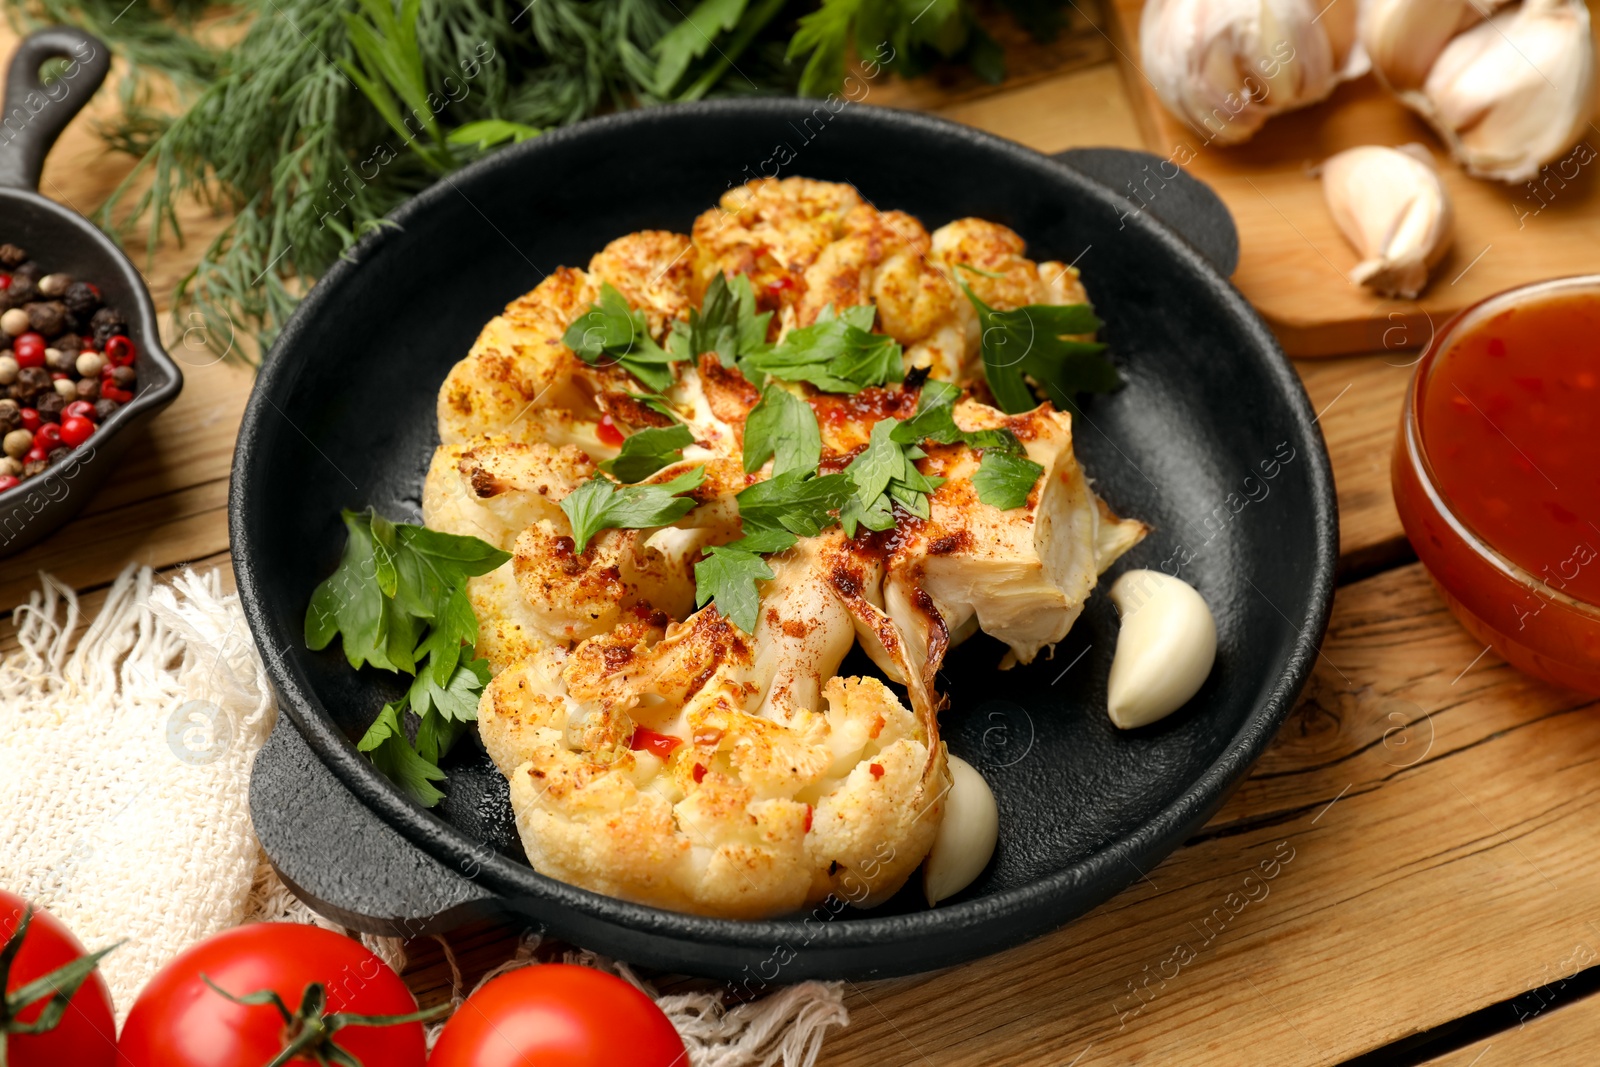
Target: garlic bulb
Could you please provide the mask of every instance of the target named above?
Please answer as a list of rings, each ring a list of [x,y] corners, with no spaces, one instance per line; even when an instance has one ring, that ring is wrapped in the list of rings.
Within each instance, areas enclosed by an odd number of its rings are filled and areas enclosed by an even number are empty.
[[[1365,145],[1338,153],[1322,165],[1322,182],[1325,199],[1335,222],[1362,259],[1351,274],[1352,280],[1385,295],[1414,299],[1426,285],[1429,271],[1442,257],[1450,244],[1453,215],[1450,198],[1425,148],[1414,144],[1395,148]]]
[[[1529,0],[1481,18],[1499,5],[1485,0],[1374,0],[1363,26],[1363,38],[1381,76],[1405,103],[1434,125],[1464,169],[1476,176],[1510,182],[1525,181],[1576,144],[1590,119],[1593,102],[1595,57],[1588,10],[1583,0]]]
[[[1216,649],[1216,628],[1210,609],[1198,592],[1184,581],[1158,571],[1136,570],[1125,573],[1113,584],[1109,595],[1122,617],[1108,683],[1108,711],[1114,725],[1127,730],[1158,721],[1184,704],[1198,691],[1212,670]]]
[[[998,810],[993,794],[982,775],[965,761],[949,754],[948,761],[952,784],[945,797],[945,812],[935,840],[923,866],[924,894],[930,906],[954,895],[972,883],[988,864],[998,840]]]
[[[1141,66],[1165,106],[1205,136],[1206,143],[1233,144],[1248,140],[1270,116],[1325,100],[1340,81],[1364,74],[1369,66],[1356,38],[1357,4],[1351,0],[1323,5],[1304,0],[1147,0],[1140,23]]]
[[[1421,89],[1440,54],[1457,34],[1479,23],[1509,0],[1369,0],[1362,16],[1361,38],[1375,74],[1392,92],[1403,93]]]

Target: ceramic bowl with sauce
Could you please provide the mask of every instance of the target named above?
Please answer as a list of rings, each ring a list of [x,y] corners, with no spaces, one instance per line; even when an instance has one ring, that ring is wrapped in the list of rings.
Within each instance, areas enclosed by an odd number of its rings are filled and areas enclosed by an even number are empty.
[[[1407,397],[1393,461],[1393,494],[1408,537],[1453,612],[1468,630],[1517,668],[1553,683],[1600,694],[1600,432],[1600,275],[1552,280],[1508,291],[1468,308],[1439,331],[1419,363]]]

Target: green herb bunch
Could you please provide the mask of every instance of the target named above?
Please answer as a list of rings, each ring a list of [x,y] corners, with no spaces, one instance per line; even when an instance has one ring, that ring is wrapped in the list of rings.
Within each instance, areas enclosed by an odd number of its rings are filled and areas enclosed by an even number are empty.
[[[510,558],[508,554],[475,538],[443,533],[416,525],[393,523],[370,509],[365,513],[343,512],[348,537],[338,569],[314,590],[304,622],[307,647],[321,651],[339,636],[344,655],[353,669],[365,666],[414,677],[403,697],[384,706],[357,746],[386,775],[424,806],[434,806],[444,795],[432,784],[446,779],[439,765],[467,724],[476,720],[479,694],[490,678],[487,662],[473,656],[479,626],[466,594],[466,580],[493,570]],[[413,742],[406,729],[406,711],[417,716]]]
[[[683,5],[671,0],[242,0],[213,19],[201,0],[127,5],[125,0],[0,0],[19,29],[66,21],[100,34],[127,63],[120,116],[103,132],[114,146],[139,158],[138,167],[101,208],[98,219],[107,229],[143,234],[150,249],[167,233],[181,237],[177,207],[193,196],[230,219],[174,294],[174,321],[190,341],[200,338],[220,353],[249,354],[240,334],[266,352],[308,286],[390,211],[438,178],[502,145],[609,110],[702,96],[800,91],[819,96],[839,89],[852,51],[871,73],[915,74],[940,58],[965,61],[991,80],[1001,75],[999,50],[978,25],[968,0],[712,0]],[[1041,37],[1053,33],[1064,0],[1000,0]],[[168,83],[178,105],[153,106],[152,75]]]

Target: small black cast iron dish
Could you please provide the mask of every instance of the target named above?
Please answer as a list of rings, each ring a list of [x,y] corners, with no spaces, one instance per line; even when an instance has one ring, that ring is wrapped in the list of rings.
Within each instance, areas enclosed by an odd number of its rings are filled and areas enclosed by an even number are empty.
[[[87,104],[109,70],[110,54],[103,41],[72,27],[51,27],[26,37],[12,58],[7,73],[3,116],[0,120],[0,240],[26,248],[48,271],[65,273],[98,285],[107,304],[124,312],[137,353],[136,395],[109,417],[93,436],[64,460],[0,495],[0,558],[34,544],[80,512],[142,427],[175,399],[182,387],[182,373],[161,345],[155,310],[141,275],[115,243],[88,220],[38,193],[44,158],[70,120]],[[46,86],[39,75],[43,64],[56,59],[67,61],[58,78]]]
[[[623,113],[539,137],[457,173],[407,204],[312,289],[262,371],[239,435],[230,497],[232,548],[239,591],[284,712],[254,768],[251,806],[256,830],[281,875],[319,910],[362,929],[418,934],[489,913],[514,913],[565,940],[649,966],[759,985],[810,978],[881,977],[945,967],[1020,943],[1077,917],[1138,879],[1208,819],[1272,738],[1309,676],[1329,611],[1338,537],[1329,462],[1302,386],[1265,326],[1226,279],[1238,252],[1233,229],[1211,193],[1154,157],[1095,149],[1057,161],[973,129],[906,112],[771,99],[704,103]],[[416,522],[424,471],[435,445],[436,388],[488,319],[560,264],[582,265],[611,239],[644,228],[687,228],[732,185],[775,171],[855,184],[871,202],[916,214],[931,228],[970,214],[1002,222],[1026,237],[1035,258],[1077,262],[1126,385],[1086,401],[1075,425],[1076,452],[1113,508],[1151,524],[1154,533],[1102,581],[1129,567],[1165,568],[1195,584],[1215,611],[1221,640],[1215,670],[1194,701],[1166,721],[1120,733],[1105,715],[1105,690],[1118,621],[1101,591],[1052,658],[1001,673],[997,643],[976,637],[949,657],[943,737],[990,781],[1000,807],[1000,846],[984,875],[955,899],[929,910],[914,883],[872,912],[825,904],[808,915],[751,923],[682,915],[603,896],[541,876],[522,858],[503,781],[473,739],[450,754],[447,801],[425,812],[377,773],[353,745],[384,701],[383,678],[352,673],[337,652],[307,653],[301,630],[311,589],[336,566],[343,540],[339,508],[369,506]]]

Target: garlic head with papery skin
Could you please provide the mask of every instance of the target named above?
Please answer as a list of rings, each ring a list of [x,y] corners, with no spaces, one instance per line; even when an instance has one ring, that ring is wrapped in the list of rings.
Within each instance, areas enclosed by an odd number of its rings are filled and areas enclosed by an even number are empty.
[[[1217,640],[1215,622],[1207,603],[1194,588],[1182,580],[1157,571],[1135,569],[1124,574],[1111,586],[1110,597],[1122,616],[1108,684],[1108,711],[1113,724],[1126,730],[1161,720],[1190,700],[1205,682],[1214,664]]]
[[[1326,204],[1341,231],[1362,258],[1351,274],[1352,280],[1384,295],[1414,299],[1425,287],[1430,269],[1441,259],[1450,245],[1453,211],[1450,197],[1425,148],[1413,144],[1395,148],[1365,145],[1340,152],[1322,164],[1321,177]]]
[[[938,833],[923,866],[924,894],[930,906],[955,895],[972,883],[988,864],[998,840],[998,810],[992,791],[980,773],[965,761],[949,754],[948,761],[952,784],[944,799],[945,811]]]
[[[1438,58],[1452,39],[1506,4],[1509,0],[1368,0],[1361,21],[1361,39],[1374,73],[1391,91],[1401,94],[1421,89]]]
[[[1357,1],[1335,0],[1325,6],[1302,0],[1147,0],[1140,23],[1141,64],[1164,105],[1205,137],[1207,143],[1234,144],[1248,140],[1273,115],[1322,101],[1342,81],[1365,73],[1369,65],[1356,39]]]
[[[1374,69],[1406,105],[1419,113],[1437,130],[1456,159],[1474,176],[1509,182],[1527,181],[1577,143],[1593,111],[1595,52],[1585,0],[1530,0],[1496,11],[1505,0],[1373,0],[1361,29],[1365,48],[1374,58]]]

